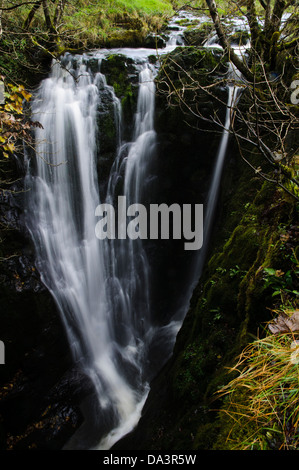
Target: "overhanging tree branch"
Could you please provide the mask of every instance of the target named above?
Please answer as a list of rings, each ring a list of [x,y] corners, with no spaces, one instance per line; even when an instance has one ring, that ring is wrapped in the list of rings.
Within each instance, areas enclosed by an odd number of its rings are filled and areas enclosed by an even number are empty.
[[[231,61],[248,81],[252,82],[254,77],[252,73],[249,69],[246,63],[241,59],[239,57],[234,51],[229,42],[227,36],[223,27],[220,20],[216,4],[214,0],[206,0],[210,13],[212,19],[221,45],[227,52]]]
[[[18,8],[25,5],[31,5],[37,3],[35,0],[35,2],[31,1],[33,2],[24,2],[14,5],[10,7],[1,7],[1,10],[4,11],[10,11]]]

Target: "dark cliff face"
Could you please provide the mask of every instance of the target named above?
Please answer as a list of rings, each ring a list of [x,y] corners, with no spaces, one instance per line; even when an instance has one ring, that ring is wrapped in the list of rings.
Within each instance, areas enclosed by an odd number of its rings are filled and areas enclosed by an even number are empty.
[[[162,450],[211,449],[219,435],[219,424],[213,411],[221,404],[213,399],[216,388],[227,380],[226,367],[245,344],[249,333],[255,334],[259,323],[266,320],[271,296],[264,286],[259,268],[266,260],[280,263],[278,252],[267,249],[279,221],[286,226],[294,222],[294,205],[285,199],[271,186],[263,185],[239,156],[237,148],[232,141],[228,149],[213,232],[210,243],[208,261],[191,299],[190,306],[186,305],[186,317],[177,339],[173,355],[153,381],[140,423],[135,431],[115,445],[115,449],[153,449]],[[26,449],[61,449],[82,422],[81,405],[85,397],[93,395],[90,383],[74,368],[60,316],[50,294],[43,285],[34,265],[34,250],[24,224],[24,168],[14,163],[10,169],[12,180],[18,180],[7,188],[9,192],[1,192],[1,258],[1,323],[0,338],[6,345],[6,366],[0,366],[0,402],[1,448]],[[177,50],[165,59],[157,80],[156,112],[157,150],[153,168],[156,182],[149,203],[205,204],[221,133],[210,118],[216,114],[223,123],[227,96],[225,88],[218,85],[214,90],[215,100],[193,85],[197,82],[207,85],[220,82],[227,69],[218,56],[200,49],[189,47],[181,51]],[[150,242],[146,246],[153,268],[153,300],[155,320],[163,325],[183,303],[189,286],[193,254],[184,250],[181,241],[160,241],[155,245]],[[99,110],[99,120],[106,125],[99,165],[107,178],[115,150],[115,130],[111,100],[108,96]],[[125,75],[117,91],[129,122],[136,105],[137,85]],[[117,70],[133,72],[134,65],[118,54],[102,65],[112,85],[117,82]],[[165,73],[170,76],[176,91],[165,86]],[[152,357],[151,361],[161,363],[161,357]],[[183,85],[186,94],[180,94]],[[130,135],[129,125],[125,131]]]
[[[251,179],[247,166],[239,161],[236,149],[231,146],[228,152],[226,166],[223,177],[220,199],[210,246],[208,259],[203,273],[193,293],[188,310],[181,329],[178,334],[173,354],[162,370],[152,382],[150,394],[143,410],[142,418],[134,431],[114,446],[116,450],[138,449],[161,450],[167,451],[193,449],[211,450],[218,435],[218,426],[214,410],[218,408],[219,404],[213,395],[218,385],[225,382],[225,367],[238,352],[246,336],[248,318],[238,302],[245,301],[246,293],[242,292],[241,285],[246,271],[254,261],[258,250],[258,240],[250,235],[250,229],[246,234],[244,225],[230,246],[230,258],[223,254],[223,241],[229,239],[242,216],[239,211],[239,219],[236,211],[247,202],[254,198],[260,185],[259,181],[248,184]],[[237,272],[231,271],[238,265]]]
[[[1,324],[3,334],[1,338],[7,346],[6,351],[7,365],[3,366],[1,377],[0,413],[2,417],[2,448],[61,448],[83,420],[79,407],[82,399],[92,393],[89,383],[74,370],[66,336],[59,314],[50,294],[43,285],[34,264],[34,249],[24,223],[24,170],[22,165],[11,168],[13,179],[19,181],[7,189],[15,191],[2,194],[2,221],[6,221],[9,229],[3,231],[2,255],[4,259],[1,270],[2,276],[1,297],[4,308]],[[149,203],[186,204],[203,203],[207,193],[220,135],[211,144],[210,132],[215,128],[209,124],[204,124],[197,118],[190,119],[188,113],[176,100],[168,108],[167,97],[159,83],[164,82],[161,73],[157,79],[156,127],[157,133],[157,153],[153,168],[157,183]],[[188,285],[193,253],[184,251],[181,241],[162,241],[154,246],[149,240],[147,248],[153,267],[153,302],[156,321],[163,326],[185,298],[185,291]],[[107,74],[108,84],[117,84],[118,71],[124,74],[121,86],[116,87],[116,94],[122,102],[126,125],[134,120],[132,114],[136,106],[138,83],[128,79],[128,74],[137,76],[135,66],[123,56],[114,55],[102,63],[103,72]],[[105,122],[104,136],[99,135],[99,144],[103,151],[99,159],[99,167],[105,180],[109,173],[115,151],[115,126],[111,96],[102,101],[99,116],[100,129]],[[211,53],[196,52],[194,48],[189,48],[181,55],[176,52],[171,56],[188,70],[204,75],[208,69],[215,67],[215,58]],[[201,94],[201,109],[209,116],[213,111],[213,103]],[[216,105],[219,113],[223,118],[225,105]],[[223,88],[217,91],[225,103],[226,93]],[[129,137],[131,130],[128,126],[124,131]],[[167,63],[167,58],[164,67],[171,67],[172,62]],[[151,357],[153,363],[162,358]],[[170,70],[174,76],[178,71]]]
[[[24,223],[24,207],[26,195],[24,184],[24,169],[21,156],[5,164],[5,172],[11,183],[3,184],[0,194],[1,198],[1,211],[0,215],[1,231],[1,284],[0,288],[1,304],[1,317],[0,338],[5,344],[5,364],[0,366],[0,449],[60,448],[82,419],[75,396],[82,384],[78,384],[83,380],[72,371],[73,364],[63,326],[52,296],[44,286],[36,269],[34,261],[34,249]]]
[[[218,56],[218,51],[208,51],[200,48],[188,47],[182,49],[178,48],[161,59],[160,70],[156,78],[156,96],[155,127],[157,134],[157,153],[155,167],[157,176],[154,194],[149,202],[170,204],[177,203],[181,206],[188,203],[193,209],[196,204],[204,204],[207,196],[221,134],[216,125],[210,121],[215,112],[221,120],[224,119],[227,93],[224,87],[219,86],[214,89],[219,100],[214,100],[196,86],[198,79],[206,84],[218,81],[218,77],[227,71],[226,66]],[[180,308],[185,308],[186,296],[192,282],[193,266],[198,254],[184,249],[184,239],[180,240],[161,240],[152,254],[154,256],[152,264],[153,268],[154,290],[154,314],[159,318],[164,318],[166,322]],[[207,73],[213,71],[207,80]],[[201,114],[205,116],[206,120],[201,119]],[[181,93],[183,85],[185,92]]]

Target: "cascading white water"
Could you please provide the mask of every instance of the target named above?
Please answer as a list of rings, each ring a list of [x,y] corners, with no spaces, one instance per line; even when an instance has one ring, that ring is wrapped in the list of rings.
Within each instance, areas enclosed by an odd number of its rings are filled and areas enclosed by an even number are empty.
[[[200,277],[205,262],[212,225],[216,207],[218,200],[219,189],[225,161],[225,157],[227,149],[234,106],[235,106],[239,91],[239,87],[232,85],[228,85],[228,96],[227,101],[225,121],[219,146],[216,157],[215,165],[206,203],[205,205],[204,228],[203,235],[204,243],[199,255],[196,270],[197,276]]]
[[[217,205],[221,179],[223,171],[230,132],[231,124],[235,106],[236,106],[241,90],[240,84],[243,80],[241,73],[231,61],[228,65],[228,84],[227,88],[228,92],[225,121],[217,154],[211,182],[205,207],[204,226],[204,231],[203,235],[204,241],[203,246],[197,259],[195,265],[196,279],[200,278],[207,254],[208,247],[215,211]],[[235,52],[240,58],[244,58],[250,45],[250,40],[244,45],[231,45]],[[217,48],[222,49],[216,33],[204,43],[204,47],[211,48]],[[237,19],[233,25],[237,30],[243,29],[246,32],[246,24],[243,19]]]
[[[99,448],[108,448],[124,433],[129,431],[138,418],[148,390],[142,375],[142,363],[146,342],[145,333],[149,333],[150,321],[148,263],[141,243],[133,244],[131,240],[120,240],[120,245],[109,240],[98,240],[95,235],[95,208],[100,202],[96,166],[96,135],[98,131],[96,115],[101,97],[99,90],[104,87],[109,90],[117,111],[120,105],[111,88],[107,86],[102,73],[90,74],[81,57],[73,69],[71,60],[62,67],[57,63],[53,65],[51,76],[42,82],[32,106],[33,117],[44,126],[36,131],[36,168],[30,171],[27,178],[27,186],[30,192],[27,214],[28,224],[36,247],[38,267],[43,281],[53,295],[62,314],[74,359],[78,365],[93,381],[101,410],[101,419],[111,420],[110,429],[117,428],[100,442]],[[154,146],[155,134],[153,129],[154,91],[150,70],[146,65],[140,74],[140,87],[133,143],[125,145],[128,153],[123,162],[123,146],[120,151],[110,178],[107,201],[114,198],[115,167],[125,164],[124,193],[130,201],[140,197],[148,159]]]
[[[119,182],[121,179],[123,187],[122,193],[127,206],[143,202],[147,179],[149,175],[148,169],[155,150],[156,136],[153,125],[154,119],[154,112],[155,88],[152,71],[145,62],[139,75],[139,91],[133,138],[132,142],[122,144],[119,149],[111,171],[108,186],[106,203],[116,203]],[[148,331],[150,324],[149,265],[141,239],[132,240],[132,238],[110,240],[110,258],[113,262],[113,278],[118,283],[114,294],[121,297],[121,311],[130,321],[131,328],[138,329],[131,332],[132,337],[136,336],[136,331],[140,341],[144,330]],[[120,232],[126,233],[126,217],[121,217],[119,226]]]
[[[181,323],[175,321],[161,327],[154,327],[151,316],[151,271],[142,239],[98,240],[95,235],[95,208],[103,202],[115,205],[120,194],[126,199],[126,205],[146,202],[150,189],[152,159],[155,154],[156,138],[154,127],[155,91],[153,72],[147,60],[143,60],[139,76],[139,92],[132,142],[123,142],[121,132],[121,106],[112,88],[107,86],[105,78],[100,72],[92,73],[85,64],[84,56],[76,57],[67,56],[62,65],[54,62],[50,77],[41,83],[32,106],[33,117],[44,126],[36,131],[36,160],[30,161],[27,182],[29,193],[27,215],[28,225],[36,247],[37,265],[43,281],[55,299],[62,316],[75,362],[93,382],[99,403],[97,410],[105,432],[96,448],[108,449],[137,423],[149,389],[144,371],[151,342],[158,337],[170,350]],[[101,89],[109,93],[115,109],[115,120],[118,133],[118,148],[109,178],[105,200],[100,202],[97,175],[97,112],[101,99]],[[230,108],[235,98],[235,92],[230,87],[226,120],[208,201],[205,207],[204,237],[208,236],[214,212],[230,127]],[[175,41],[170,40],[165,52],[175,48]],[[144,50],[135,52],[139,64]],[[187,311],[189,298],[186,294],[186,305],[182,309]],[[145,57],[154,52],[148,50]],[[101,62],[101,54],[96,56]]]

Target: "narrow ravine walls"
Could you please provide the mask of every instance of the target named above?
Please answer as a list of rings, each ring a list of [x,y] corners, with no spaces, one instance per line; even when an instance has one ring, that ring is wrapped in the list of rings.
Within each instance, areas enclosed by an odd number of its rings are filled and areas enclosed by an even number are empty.
[[[155,203],[202,204],[206,203],[222,132],[209,118],[214,113],[224,124],[228,94],[225,85],[215,88],[215,102],[200,90],[184,95],[182,100],[166,85],[165,72],[178,92],[182,85],[188,90],[187,74],[204,86],[226,78],[227,66],[219,50],[186,47],[174,50],[164,61],[165,52],[157,57],[156,50],[124,50],[75,55],[66,54],[62,62],[66,70],[54,65],[50,79],[44,82],[35,109],[43,120],[47,135],[41,129],[38,136],[45,163],[35,182],[38,189],[26,210],[31,214],[30,232],[40,229],[37,244],[42,252],[48,246],[48,260],[41,255],[39,266],[42,278],[54,294],[55,302],[41,280],[35,265],[35,252],[24,222],[25,198],[13,194],[2,215],[17,220],[6,255],[22,254],[6,261],[1,290],[7,304],[5,322],[7,349],[10,367],[1,392],[2,448],[25,449],[79,449],[98,448],[99,441],[107,432],[109,439],[101,441],[100,448],[174,450],[223,448],[222,431],[226,426],[214,417],[219,402],[211,401],[218,386],[226,380],[226,367],[269,312],[265,313],[270,295],[265,289],[259,268],[266,262],[278,262],[277,252],[268,247],[276,246],[275,227],[280,223],[287,226],[294,222],[294,205],[271,186],[263,185],[240,158],[237,147],[229,141],[205,268],[199,283],[194,270],[196,257],[183,249],[183,240],[147,240],[138,248],[137,265],[135,247],[111,242],[100,254],[98,246],[90,251],[96,219],[89,206],[103,201],[111,202],[125,190],[129,199],[142,194],[147,204]],[[121,439],[139,420],[129,420],[137,410],[138,417],[150,383],[150,390],[136,431]],[[53,104],[53,113],[60,109],[63,119],[52,120],[48,104],[41,101],[46,95]],[[86,279],[80,270],[85,262],[90,279],[89,292],[82,288]],[[70,169],[73,183],[58,176],[62,164],[67,173]],[[29,179],[37,174],[33,154],[29,152],[27,161],[33,163]],[[169,360],[175,335],[185,315],[184,323],[177,337],[173,356]],[[89,214],[88,233],[84,232],[82,213]],[[65,282],[65,271],[71,280],[78,274],[76,285]],[[68,215],[64,237],[60,237],[66,211]],[[61,321],[58,306],[64,315],[66,304],[68,313]],[[47,162],[52,153],[61,160]],[[84,159],[92,153],[92,166]],[[58,187],[51,186],[57,174]],[[58,206],[53,202],[60,191]],[[199,118],[198,109],[208,120]],[[103,306],[99,320],[98,306]],[[63,164],[70,159],[74,166]],[[50,127],[55,127],[55,140]],[[176,38],[183,38],[179,30]],[[64,288],[71,289],[64,296]],[[93,310],[92,320],[87,316]]]
[[[144,135],[154,134],[152,129],[145,126],[157,126],[156,147],[152,170],[154,192],[147,196],[148,202],[159,203],[203,203],[208,190],[208,180],[206,176],[212,169],[216,149],[210,146],[207,138],[205,144],[207,156],[203,150],[202,134],[195,129],[190,133],[188,126],[183,125],[182,134],[172,133],[179,122],[171,110],[162,109],[156,114],[146,101],[140,101],[141,120],[138,122],[137,94],[138,82],[135,78],[132,86],[129,82],[120,89],[116,87],[121,103],[100,73],[101,59],[88,57],[83,64],[79,56],[72,61],[70,73],[63,68],[60,76],[58,65],[54,65],[51,78],[44,81],[34,112],[43,121],[43,126],[48,133],[45,139],[43,129],[39,129],[35,139],[42,144],[38,149],[38,165],[33,165],[33,176],[39,165],[43,168],[36,179],[36,183],[40,189],[33,194],[32,180],[28,179],[26,189],[30,192],[27,213],[35,207],[30,218],[29,229],[35,232],[39,226],[39,234],[36,244],[38,251],[44,246],[48,247],[48,261],[40,257],[39,266],[43,281],[54,294],[58,307],[64,311],[67,305],[66,298],[62,297],[64,273],[68,271],[71,279],[81,266],[71,267],[68,260],[84,260],[71,241],[74,236],[76,240],[83,228],[79,211],[84,210],[85,218],[89,212],[91,199],[80,202],[79,194],[89,193],[89,189],[99,193],[108,191],[109,197],[114,197],[114,192],[119,190],[114,181],[116,174],[122,179],[121,166],[123,155],[130,162],[130,143],[123,145],[122,136],[118,136],[118,123],[122,120],[117,115],[119,106],[124,105],[125,117],[129,116],[130,110],[136,112],[135,125],[136,130],[134,136],[134,125],[128,126],[125,120],[125,131],[127,135],[133,131],[132,159]],[[67,397],[76,408],[62,411],[51,404],[53,397],[52,393],[40,402],[40,408],[36,407],[32,415],[24,420],[24,424],[10,431],[12,436],[17,433],[18,437],[11,437],[11,447],[25,448],[29,445],[53,448],[59,440],[54,434],[49,440],[49,444],[45,444],[42,438],[35,441],[36,429],[42,429],[41,435],[47,436],[48,431],[47,427],[53,425],[53,429],[63,428],[61,440],[69,426],[63,426],[57,415],[76,428],[84,420],[84,432],[98,434],[98,422],[103,430],[111,428],[108,418],[106,429],[101,420],[94,419],[95,415],[102,415],[93,410],[93,403],[96,396],[92,390],[93,375],[83,384],[84,374],[88,368],[84,356],[92,344],[80,345],[82,330],[80,325],[81,333],[76,337],[77,327],[72,319],[69,328],[67,318],[63,318],[70,346],[64,345],[68,362],[64,364],[66,376],[61,379],[61,386],[54,383],[54,393]],[[191,254],[184,252],[181,242],[162,242],[155,245],[152,241],[145,245],[146,255],[150,257],[152,265],[151,281],[153,289],[151,319],[151,328],[146,328],[147,333],[154,338],[148,345],[149,362],[146,366],[148,377],[152,378],[171,352],[171,340],[168,336],[167,329],[175,327],[177,320],[181,321],[185,313],[186,303],[191,291],[190,283],[193,277]],[[97,166],[99,175],[105,159],[104,172],[106,176],[111,172],[113,185],[102,180],[99,188],[94,190],[82,176],[82,186],[79,177],[81,170],[83,176],[88,171],[94,172]],[[64,174],[71,166],[64,163],[74,157],[79,158],[73,175],[76,186],[67,188],[67,180],[57,179],[58,185],[52,193],[48,184],[56,181],[55,174]],[[73,307],[68,309],[71,319],[74,314],[74,299],[80,307],[79,324],[81,324],[86,313],[86,307],[81,305],[85,296],[78,291],[85,283],[79,282],[70,297]],[[89,447],[97,442],[80,434],[67,446],[83,448]],[[98,142],[98,147],[90,148],[89,153],[96,156],[92,167],[88,169],[89,163],[80,165],[79,156],[88,153],[86,148]],[[94,107],[94,115],[87,116],[87,130],[83,131],[86,108],[81,106],[81,112],[75,112],[80,103],[88,103]],[[52,96],[55,104],[53,111],[58,113],[59,108],[65,114],[63,118],[52,121],[53,113],[49,113],[48,102]],[[67,223],[65,236],[59,240],[65,214],[74,211],[74,218]],[[111,156],[120,145],[120,163],[116,163],[116,173],[113,167]],[[79,85],[77,98],[75,89],[70,84],[74,74],[78,74]],[[26,427],[26,420],[36,419],[44,407],[43,416],[49,420],[41,419]],[[148,89],[149,76],[143,79],[141,74],[141,80],[154,100],[154,88]],[[84,361],[83,369],[79,367],[72,368],[72,361],[69,354],[73,348],[73,363]],[[97,268],[103,270],[104,260],[100,264],[98,255],[91,257]],[[94,289],[88,288],[101,297],[100,301],[94,302],[97,306],[103,302],[103,296],[94,284]],[[13,405],[11,394],[3,403],[8,411]],[[109,336],[102,330],[102,340],[95,348],[102,347]],[[199,173],[190,186],[183,181],[189,181],[194,171]],[[54,201],[60,190],[65,191],[64,195],[59,199],[56,208]],[[105,66],[110,77],[109,66],[116,67],[109,57]],[[55,221],[50,238],[45,234],[53,220]],[[94,270],[90,273],[93,283],[100,281]],[[96,87],[101,91],[103,98],[97,104]],[[136,62],[142,73],[144,59],[140,57]],[[18,383],[14,389],[22,407],[22,395],[19,395]],[[125,59],[130,62],[131,74],[135,66],[134,59]],[[106,274],[101,270],[103,276],[99,286],[104,287]],[[69,199],[71,204],[65,213],[63,206]],[[99,126],[99,138],[95,140],[96,130],[94,123]],[[144,126],[142,122],[142,113],[150,124]],[[69,258],[64,260],[59,266],[58,259],[62,260],[69,250]],[[115,253],[109,261],[114,263],[119,255]],[[88,237],[84,235],[84,251],[88,244]],[[174,297],[172,292],[175,287],[180,295]],[[51,121],[56,131],[56,137],[52,139],[53,135]],[[48,161],[52,155],[60,159],[56,161]],[[207,169],[204,177],[201,173],[207,162]],[[155,71],[155,66],[148,64],[145,71],[151,68]],[[65,141],[65,153],[61,154],[63,141]],[[62,66],[68,68],[68,56]],[[57,80],[57,88],[53,94],[53,84]],[[155,327],[162,331],[155,337]],[[143,142],[144,149],[148,150],[148,142]],[[56,308],[52,303],[53,314],[57,315]],[[162,130],[165,123],[172,128]],[[75,188],[77,197],[70,196]],[[70,136],[63,140],[66,132],[70,132]],[[143,155],[145,150],[138,150],[137,154]],[[95,230],[89,220],[89,230]],[[115,386],[117,393],[121,392],[120,386]],[[198,160],[200,146],[202,161]],[[104,155],[101,155],[101,146],[103,142]],[[87,360],[95,354],[91,353],[86,356]],[[25,382],[30,383],[30,377],[25,377]],[[73,127],[78,130],[74,133],[69,130]],[[106,287],[102,293],[110,294]],[[107,361],[103,362],[102,367],[107,367]],[[40,108],[45,100],[46,108]],[[136,173],[135,169],[132,174],[135,181]],[[191,65],[193,58],[189,57],[188,61]],[[33,404],[33,400],[29,404],[29,411]],[[187,163],[181,157],[190,159]],[[50,277],[45,274],[49,268]],[[56,369],[53,375],[61,373]],[[54,279],[59,283],[55,288]],[[30,153],[28,161],[33,161]],[[62,128],[66,122],[65,133]],[[86,250],[87,259],[91,259]],[[114,343],[110,341],[108,349]],[[150,55],[151,51],[147,51],[146,56]],[[212,59],[210,50],[207,54]],[[144,187],[144,180],[139,183]],[[209,67],[208,60],[204,66]],[[142,172],[143,179],[147,176]],[[140,272],[144,274],[144,267]]]

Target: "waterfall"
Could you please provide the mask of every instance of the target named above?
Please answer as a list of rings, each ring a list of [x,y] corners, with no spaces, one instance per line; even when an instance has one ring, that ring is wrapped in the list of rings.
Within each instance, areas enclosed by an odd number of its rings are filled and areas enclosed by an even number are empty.
[[[85,448],[108,449],[137,424],[149,390],[148,382],[151,378],[149,355],[156,348],[159,365],[163,365],[161,350],[165,361],[170,353],[183,316],[162,326],[157,326],[153,320],[151,301],[151,268],[143,240],[123,237],[98,239],[96,235],[96,208],[105,204],[114,206],[119,233],[124,233],[126,220],[122,215],[128,206],[146,203],[151,193],[153,176],[151,172],[156,150],[156,133],[154,127],[155,97],[154,69],[146,58],[157,51],[123,49],[122,54],[133,54],[139,74],[138,99],[131,142],[123,141],[121,104],[101,71],[101,61],[108,51],[95,52],[93,57],[99,62],[98,70],[89,70],[87,56],[65,56],[61,63],[53,61],[50,76],[41,83],[32,104],[32,115],[43,126],[35,131],[35,158],[28,158],[28,170],[26,181],[28,192],[26,219],[36,250],[36,264],[43,282],[55,300],[65,326],[75,365],[93,384],[96,399],[92,419],[96,422],[94,440],[85,442],[89,424],[88,419],[71,439],[65,448]],[[113,106],[117,137],[117,149],[108,179],[106,194],[100,198],[97,158],[101,150],[97,144],[100,127],[98,113],[104,94],[109,96]],[[232,106],[236,96],[235,88],[230,87],[224,129],[205,211],[204,239],[208,238],[213,218],[229,133]],[[170,38],[165,53],[174,49],[180,35],[174,33],[176,40]],[[186,311],[193,286],[190,281],[190,290],[181,309]],[[204,244],[200,260],[204,260],[206,249]],[[196,274],[191,281],[199,280]]]
[[[95,235],[95,208],[100,204],[96,165],[97,109],[101,99],[101,88],[110,94],[115,107],[116,119],[120,123],[120,105],[111,87],[107,86],[105,78],[100,72],[91,74],[81,57],[74,68],[70,57],[61,67],[57,62],[53,64],[51,75],[41,83],[32,106],[33,117],[44,126],[36,131],[36,157],[34,165],[30,165],[27,180],[29,194],[27,214],[28,226],[36,247],[37,265],[43,281],[53,296],[62,315],[75,363],[93,382],[98,400],[98,415],[107,434],[97,448],[108,448],[135,425],[148,392],[147,382],[143,375],[146,348],[152,336],[150,309],[149,265],[141,240],[98,240]],[[147,167],[155,147],[155,133],[153,127],[154,99],[154,85],[152,73],[146,62],[140,73],[139,93],[133,138],[131,143],[122,143],[119,135],[119,149],[109,178],[106,202],[115,201],[117,184],[123,178],[123,193],[130,203],[142,200],[147,174]]]
[[[228,94],[224,127],[222,133],[216,157],[216,159],[207,199],[205,206],[204,226],[204,230],[203,234],[204,242],[198,258],[196,270],[196,277],[200,278],[206,258],[209,240],[218,199],[219,189],[225,161],[225,157],[227,149],[230,132],[231,121],[234,107],[239,93],[240,87],[233,85],[228,85]]]
[[[203,246],[195,263],[195,279],[200,278],[206,259],[212,226],[216,209],[221,180],[229,138],[233,112],[240,95],[241,89],[240,85],[244,80],[240,72],[231,61],[228,65],[228,84],[227,86],[228,92],[225,121],[217,154],[211,182],[205,207],[206,207],[204,221],[204,232],[203,236],[204,240]],[[217,48],[222,49],[216,33],[204,43],[204,47],[210,48]],[[235,53],[241,57],[245,57],[250,44],[249,40],[246,45],[232,45]],[[235,20],[234,28],[241,28],[245,31],[246,29],[242,19],[240,20]]]

